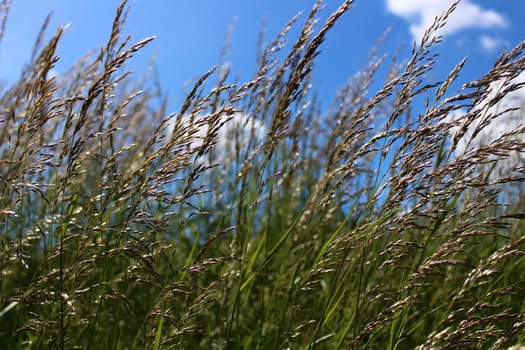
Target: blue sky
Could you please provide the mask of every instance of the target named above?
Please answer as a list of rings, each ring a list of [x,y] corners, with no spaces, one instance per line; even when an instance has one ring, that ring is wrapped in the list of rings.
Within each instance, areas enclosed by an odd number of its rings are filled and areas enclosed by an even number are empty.
[[[251,78],[255,69],[257,37],[264,19],[266,24],[265,42],[271,41],[289,19],[300,11],[304,11],[303,20],[314,1],[252,0],[193,1],[171,0],[129,0],[130,10],[126,30],[135,41],[156,34],[156,40],[134,58],[130,65],[140,73],[154,53],[163,88],[171,95],[175,106],[197,77],[219,62],[220,52],[229,26],[234,24],[227,61],[231,64],[233,71],[242,81]],[[355,5],[342,19],[327,37],[318,60],[313,80],[325,107],[329,103],[336,90],[344,84],[353,73],[366,64],[370,48],[388,27],[394,27],[381,51],[392,54],[402,46],[402,58],[408,58],[413,40],[418,40],[423,30],[433,18],[450,4],[452,0],[356,0]],[[59,26],[70,25],[65,33],[59,52],[61,57],[56,72],[63,71],[90,50],[103,45],[110,31],[114,11],[120,1],[114,0],[14,0],[9,16],[5,37],[0,47],[0,80],[13,82],[30,55],[33,43],[46,15],[53,11],[50,34]],[[465,56],[470,58],[461,78],[462,82],[478,77],[488,70],[504,48],[511,49],[525,37],[525,21],[521,18],[525,12],[525,2],[518,0],[463,0],[444,33],[445,41],[436,48],[441,56],[435,73],[437,79],[442,79],[455,64]],[[321,22],[342,2],[334,0],[326,0]],[[290,38],[290,44],[302,23],[300,20]]]

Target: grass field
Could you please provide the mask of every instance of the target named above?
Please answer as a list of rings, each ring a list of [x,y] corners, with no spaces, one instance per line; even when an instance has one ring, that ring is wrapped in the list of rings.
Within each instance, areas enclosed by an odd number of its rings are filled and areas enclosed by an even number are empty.
[[[514,81],[525,69],[525,42],[500,57],[489,72],[455,92],[448,88],[461,73],[463,61],[438,83],[426,81],[435,63],[434,46],[440,39],[435,33],[450,13],[438,17],[406,63],[384,58],[372,49],[368,63],[334,97],[331,107],[321,111],[310,76],[324,37],[353,2],[345,1],[323,24],[314,25],[322,4],[318,1],[308,16],[289,23],[302,28],[297,40],[283,47],[289,26],[262,48],[253,81],[236,82],[226,69],[213,69],[201,76],[177,113],[167,114],[167,100],[152,78],[128,74],[125,63],[153,39],[131,42],[122,31],[126,2],[118,8],[108,42],[97,54],[84,57],[68,73],[52,76],[62,31],[37,42],[34,55],[18,81],[0,93],[0,349],[14,349],[505,349],[525,342],[525,199],[522,195],[525,170],[520,154],[525,153],[524,130],[519,123],[484,144],[478,137],[501,123],[509,124],[518,112],[495,107],[522,85]],[[371,91],[372,81],[385,81],[381,88]],[[386,76],[376,74],[381,66],[388,65]]]

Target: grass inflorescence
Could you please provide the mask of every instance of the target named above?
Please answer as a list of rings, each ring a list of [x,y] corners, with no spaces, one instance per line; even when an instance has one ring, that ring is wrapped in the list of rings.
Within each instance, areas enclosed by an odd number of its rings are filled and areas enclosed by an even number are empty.
[[[456,91],[450,91],[466,61],[461,61],[442,82],[427,81],[436,61],[435,46],[441,39],[438,32],[455,6],[437,18],[404,64],[372,50],[368,64],[342,87],[329,108],[321,111],[311,76],[325,35],[354,3],[347,0],[321,25],[316,24],[323,3],[317,0],[292,45],[284,45],[290,27],[299,25],[301,17],[294,17],[271,43],[261,46],[253,79],[242,84],[232,79],[228,68],[213,68],[198,79],[177,113],[167,113],[168,102],[154,78],[136,79],[126,69],[126,63],[154,38],[133,43],[122,33],[127,2],[118,7],[107,44],[62,74],[53,75],[62,28],[46,41],[47,21],[20,79],[2,91],[0,102],[0,348],[166,349],[170,348],[285,349],[311,348],[330,349],[501,349],[525,342],[525,256],[525,203],[521,195],[525,174],[519,155],[525,151],[522,126],[496,136],[489,144],[476,143],[476,137],[507,118],[510,111],[493,108],[523,84],[515,82],[525,68],[524,43],[501,55],[490,71]],[[380,68],[387,64],[383,85],[374,92]],[[10,2],[2,1],[2,34]]]

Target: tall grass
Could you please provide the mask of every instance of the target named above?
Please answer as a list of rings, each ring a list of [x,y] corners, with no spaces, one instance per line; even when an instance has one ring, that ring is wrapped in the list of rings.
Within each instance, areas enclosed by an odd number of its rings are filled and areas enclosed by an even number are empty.
[[[525,69],[524,43],[499,57],[490,71],[456,91],[448,91],[466,62],[462,60],[442,82],[427,81],[436,59],[434,47],[442,39],[436,34],[455,6],[436,19],[404,64],[371,51],[369,63],[339,91],[329,109],[320,110],[311,76],[325,35],[354,3],[346,0],[320,27],[315,24],[323,3],[316,1],[293,45],[283,45],[289,31],[302,17],[292,19],[274,41],[262,46],[253,79],[242,84],[232,80],[227,69],[211,69],[197,81],[179,111],[169,115],[167,102],[152,78],[136,78],[125,70],[125,63],[153,39],[132,43],[122,32],[126,10],[126,0],[117,10],[108,42],[96,55],[88,55],[66,73],[52,76],[62,29],[45,42],[46,25],[19,80],[0,95],[0,348],[174,349],[277,349],[281,348],[358,349],[501,349],[525,342],[525,257],[525,203],[520,193],[525,176],[522,162],[498,173],[498,163],[525,149],[522,126],[486,145],[470,143],[484,129],[505,121],[505,112],[490,108],[521,86],[512,82]],[[384,79],[384,85],[372,94],[373,82]],[[502,85],[498,95],[489,90],[495,81]],[[377,76],[380,66],[389,65],[386,76]],[[2,13],[7,14],[9,1],[2,1]],[[462,141],[474,146],[457,149]]]

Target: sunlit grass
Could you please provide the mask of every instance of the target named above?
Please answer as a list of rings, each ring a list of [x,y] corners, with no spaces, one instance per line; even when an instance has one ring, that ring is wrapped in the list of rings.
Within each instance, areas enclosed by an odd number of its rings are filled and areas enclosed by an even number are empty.
[[[440,83],[426,81],[435,61],[436,30],[445,23],[450,11],[437,18],[405,64],[371,53],[369,64],[348,81],[327,110],[320,110],[311,76],[324,36],[353,3],[347,0],[321,25],[315,25],[322,3],[316,3],[308,16],[290,21],[295,27],[303,20],[302,31],[289,46],[281,45],[290,27],[286,25],[275,41],[261,47],[257,71],[250,82],[236,82],[226,69],[212,69],[199,79],[176,114],[167,114],[167,98],[151,84],[125,72],[125,63],[153,39],[132,43],[122,32],[126,2],[118,8],[109,39],[98,55],[85,57],[67,73],[52,76],[62,31],[36,44],[36,54],[20,78],[0,95],[0,348],[187,349],[314,349],[501,349],[525,342],[523,293],[525,286],[523,172],[523,164],[513,155],[525,151],[521,128],[488,144],[476,143],[476,135],[509,116],[493,107],[522,86],[512,84],[525,68],[524,43],[500,57],[491,71],[455,92],[448,89],[464,67],[463,61]],[[495,96],[491,88],[495,82],[508,87]],[[377,77],[381,65],[389,65],[385,77]],[[387,81],[374,92],[372,81]],[[502,161],[509,170],[500,172]]]

